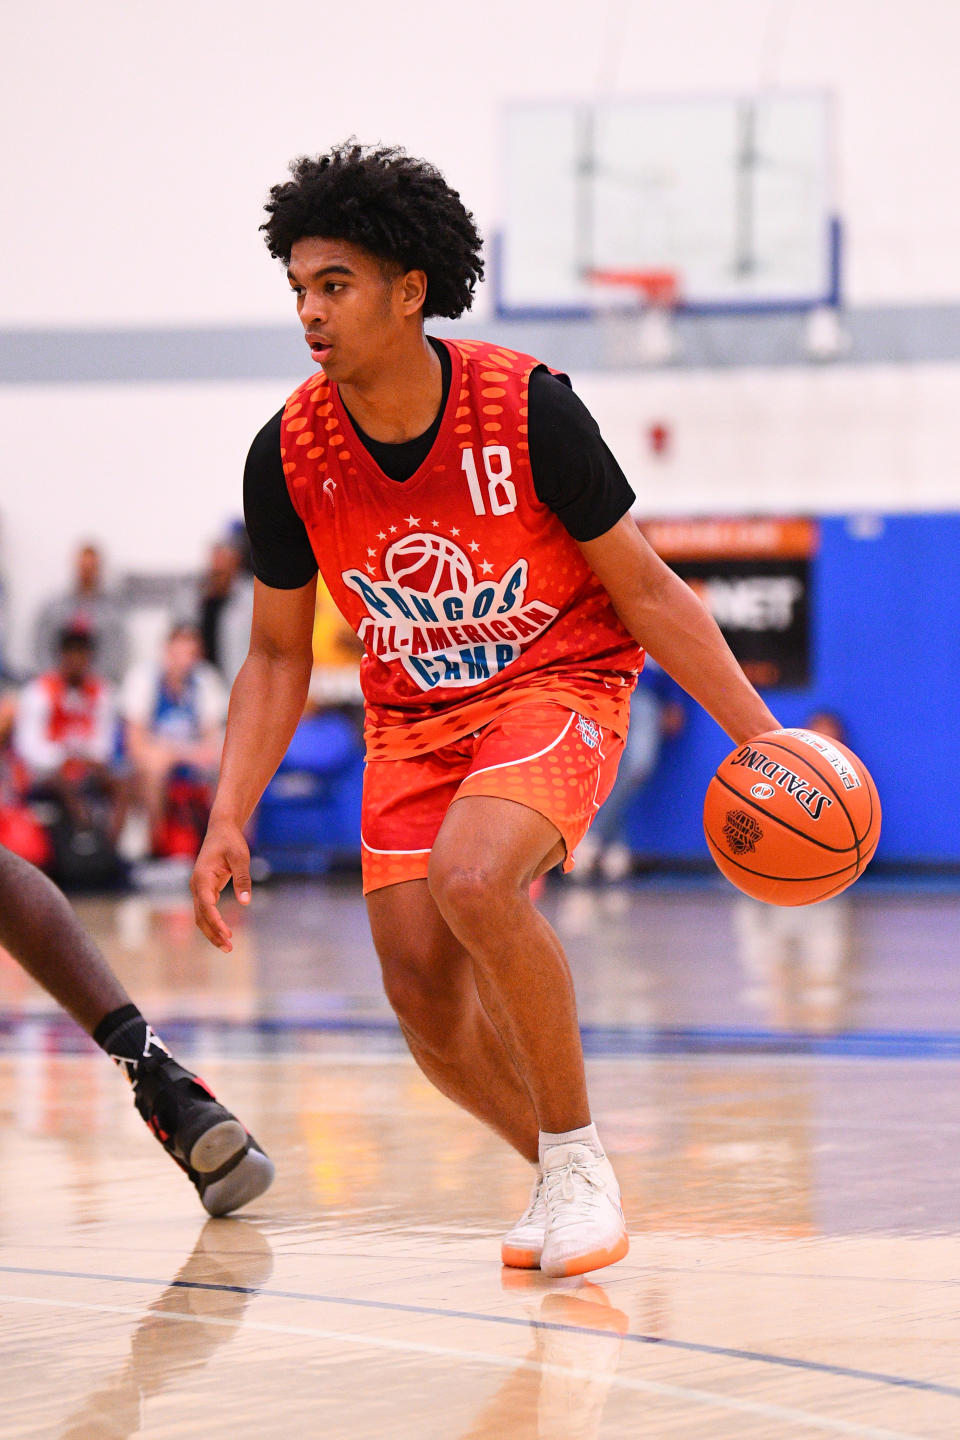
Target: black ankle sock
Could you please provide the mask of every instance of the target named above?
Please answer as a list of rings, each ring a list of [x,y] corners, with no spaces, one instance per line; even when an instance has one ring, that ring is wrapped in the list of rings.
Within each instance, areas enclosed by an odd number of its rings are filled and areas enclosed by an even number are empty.
[[[139,1063],[148,1058],[169,1053],[166,1046],[159,1040],[135,1005],[127,1004],[108,1014],[98,1025],[93,1033],[93,1040],[124,1070],[130,1082],[135,1083]]]

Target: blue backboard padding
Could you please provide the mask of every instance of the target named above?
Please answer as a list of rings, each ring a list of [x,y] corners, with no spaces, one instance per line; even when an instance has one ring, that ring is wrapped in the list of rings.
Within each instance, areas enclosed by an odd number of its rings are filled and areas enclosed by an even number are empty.
[[[802,724],[816,708],[837,711],[847,724],[849,743],[873,773],[881,798],[884,825],[876,858],[891,862],[960,863],[960,514],[890,515],[865,524],[843,517],[822,520],[821,551],[813,563],[812,682],[807,690],[771,693],[764,697],[784,725]],[[702,797],[715,766],[732,745],[718,727],[696,707],[691,707],[685,732],[665,746],[658,770],[628,812],[628,839],[639,852],[673,858],[703,858],[706,854],[701,825]]]

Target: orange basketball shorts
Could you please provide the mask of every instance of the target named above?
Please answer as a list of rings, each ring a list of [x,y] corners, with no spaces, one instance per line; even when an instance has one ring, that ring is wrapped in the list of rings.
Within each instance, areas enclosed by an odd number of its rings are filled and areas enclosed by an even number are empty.
[[[450,803],[465,796],[490,796],[518,802],[546,817],[558,830],[566,848],[563,870],[572,869],[574,852],[614,783],[623,742],[613,731],[554,702],[526,701],[509,708],[478,731],[421,756],[407,759],[368,761],[365,772],[362,813],[362,861],[364,894],[390,885],[427,876],[430,853]]]

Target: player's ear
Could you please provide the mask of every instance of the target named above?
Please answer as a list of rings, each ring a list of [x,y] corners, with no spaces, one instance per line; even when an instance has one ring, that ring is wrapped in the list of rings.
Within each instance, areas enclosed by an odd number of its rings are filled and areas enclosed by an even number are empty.
[[[400,295],[402,310],[405,315],[412,315],[423,308],[426,300],[427,290],[427,277],[425,272],[421,270],[411,270],[403,274],[400,283]]]

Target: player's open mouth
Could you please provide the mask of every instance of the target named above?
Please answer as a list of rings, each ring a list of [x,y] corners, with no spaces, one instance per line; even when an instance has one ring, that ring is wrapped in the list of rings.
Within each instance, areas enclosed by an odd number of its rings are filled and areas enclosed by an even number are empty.
[[[307,335],[305,338],[311,352],[312,357],[316,360],[321,361],[327,357],[332,347],[331,343],[325,339],[315,336]]]

